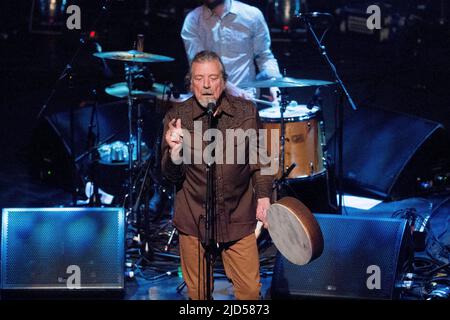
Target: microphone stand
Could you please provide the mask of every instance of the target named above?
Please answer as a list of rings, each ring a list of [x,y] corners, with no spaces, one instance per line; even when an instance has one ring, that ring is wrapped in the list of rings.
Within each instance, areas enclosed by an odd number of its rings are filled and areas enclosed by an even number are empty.
[[[205,207],[206,211],[205,226],[206,243],[205,247],[206,265],[206,300],[212,300],[211,283],[211,277],[213,265],[215,258],[216,247],[215,230],[215,195],[214,184],[215,162],[212,162],[211,159],[207,159],[206,169],[207,177],[206,203]],[[214,109],[209,103],[207,112],[208,118],[208,129],[215,127],[213,116]]]
[[[286,110],[289,103],[288,100],[288,95],[287,88],[281,88],[280,114],[280,128],[281,126],[280,133],[280,173],[281,177],[277,180],[276,185],[277,186],[276,201],[283,197],[283,186],[285,185],[285,181],[288,176],[295,166],[288,169],[286,169],[285,164],[285,144],[286,140],[285,133],[286,128],[285,127],[285,123],[284,114]],[[286,70],[284,70],[284,76],[286,76]]]
[[[280,151],[281,155],[281,159],[280,163],[281,167],[281,175],[284,175],[285,171],[285,123],[284,114],[286,110],[288,102],[287,101],[287,95],[285,91],[286,90],[282,90],[284,91],[281,98],[280,109],[280,120],[281,132],[280,137],[281,147],[280,145],[281,150]]]
[[[141,164],[141,140],[143,120],[141,113],[141,103],[138,101],[137,108],[137,117],[136,140],[134,139],[133,132],[133,115],[134,99],[133,92],[136,76],[141,69],[141,64],[132,60],[130,63],[126,63],[124,67],[126,80],[128,91],[127,97],[128,119],[128,154],[129,158],[128,165],[128,211],[127,213],[136,224],[138,233],[139,234],[141,230],[141,216],[138,204],[134,205],[134,195],[135,189],[133,173],[134,173],[134,168],[138,168]],[[144,36],[138,33],[137,40],[133,46],[133,50],[136,52],[143,52],[144,40]],[[134,160],[134,151],[136,147],[136,162]],[[133,210],[137,207],[137,211]]]
[[[337,106],[338,110],[338,126],[337,130],[338,134],[338,186],[339,193],[338,208],[338,214],[342,214],[343,180],[343,120],[344,116],[343,103],[343,99],[344,95],[353,110],[358,110],[353,100],[340,77],[334,64],[329,57],[325,46],[321,42],[317,36],[312,26],[308,15],[303,14],[299,14],[297,17],[304,20],[308,30],[311,34],[314,42],[318,49],[321,55],[323,56],[332,72],[339,90],[340,90],[339,97],[339,101]]]
[[[276,198],[274,199],[278,200],[284,197],[283,191],[287,190],[283,190],[283,186],[286,182],[286,180],[289,175],[296,166],[296,162],[292,163],[280,177],[280,178],[274,180],[272,186],[272,190],[277,192],[276,193]]]

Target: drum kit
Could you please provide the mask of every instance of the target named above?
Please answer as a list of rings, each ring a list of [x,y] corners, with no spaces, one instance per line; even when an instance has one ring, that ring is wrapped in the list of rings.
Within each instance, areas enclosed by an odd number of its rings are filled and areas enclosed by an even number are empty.
[[[169,84],[155,82],[153,76],[147,68],[147,64],[170,62],[175,60],[170,57],[143,52],[143,36],[138,35],[137,50],[104,52],[99,52],[92,54],[97,58],[117,61],[123,63],[125,81],[113,84],[105,88],[106,94],[121,99],[126,99],[128,115],[128,141],[116,141],[106,144],[99,145],[97,149],[100,164],[106,165],[112,168],[116,166],[127,166],[126,174],[120,176],[122,186],[126,186],[118,196],[119,201],[126,209],[127,223],[135,233],[134,240],[138,241],[140,246],[145,247],[145,252],[150,250],[148,241],[150,237],[149,224],[149,212],[153,198],[149,199],[150,193],[154,190],[154,197],[163,187],[154,185],[160,183],[157,170],[159,161],[158,156],[159,147],[161,137],[157,136],[153,146],[147,146],[143,139],[144,124],[143,110],[145,102],[152,101],[156,104],[158,101],[164,105],[170,101],[180,102],[186,100],[190,95],[179,95],[175,94]],[[99,182],[91,181],[94,185]],[[169,199],[173,195],[168,194]],[[164,191],[169,193],[168,188]]]

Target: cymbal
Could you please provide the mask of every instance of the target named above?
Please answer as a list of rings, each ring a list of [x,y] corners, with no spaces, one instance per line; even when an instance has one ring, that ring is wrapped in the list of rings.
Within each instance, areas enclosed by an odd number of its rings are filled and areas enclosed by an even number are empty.
[[[149,91],[133,90],[132,93],[133,97],[145,99],[154,97],[161,100],[166,100],[169,93],[169,87],[166,85],[158,83],[153,83],[152,87]],[[112,85],[105,88],[105,92],[110,95],[120,98],[124,98],[128,96],[128,86],[126,82],[121,82]],[[183,102],[188,99],[193,95],[191,94],[180,94],[179,98],[170,97],[170,101],[177,102]]]
[[[94,53],[93,55],[99,58],[115,60],[127,62],[149,63],[160,62],[167,62],[174,61],[174,59],[170,57],[143,52],[134,50],[128,51],[120,51],[104,52]]]
[[[263,80],[258,80],[246,82],[239,85],[240,88],[264,88],[277,87],[281,88],[294,87],[300,87],[321,86],[328,85],[334,83],[328,81],[309,79],[297,79],[289,77],[283,77],[281,78],[274,78]]]

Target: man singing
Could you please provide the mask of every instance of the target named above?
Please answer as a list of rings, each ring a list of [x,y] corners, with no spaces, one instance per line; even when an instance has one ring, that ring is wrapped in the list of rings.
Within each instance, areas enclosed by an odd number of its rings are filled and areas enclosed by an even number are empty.
[[[189,298],[194,299],[206,299],[205,244],[207,240],[205,230],[207,175],[205,161],[186,161],[186,154],[202,154],[208,142],[203,140],[199,151],[197,144],[186,141],[185,133],[202,136],[209,126],[207,108],[212,104],[214,108],[213,122],[216,129],[225,137],[227,129],[258,132],[261,127],[257,111],[253,103],[242,98],[233,96],[225,91],[227,76],[222,61],[216,53],[209,51],[200,51],[192,60],[189,76],[191,90],[194,96],[186,101],[175,105],[167,112],[164,122],[164,141],[162,147],[162,170],[165,177],[177,185],[173,223],[179,232],[179,247],[183,277],[187,285]],[[266,216],[272,192],[273,175],[263,174],[262,169],[266,166],[257,161],[253,163],[248,155],[251,144],[246,140],[240,140],[245,142],[243,161],[215,163],[214,178],[215,220],[215,239],[217,243],[217,250],[221,255],[227,277],[232,281],[236,299],[255,300],[259,299],[261,286],[260,281],[258,247],[254,231],[257,220],[266,223]],[[238,159],[241,145],[233,140],[232,146]],[[226,155],[226,150],[216,150],[216,155],[221,151]],[[195,128],[201,128],[202,132],[196,132]],[[228,142],[225,147],[230,147]]]

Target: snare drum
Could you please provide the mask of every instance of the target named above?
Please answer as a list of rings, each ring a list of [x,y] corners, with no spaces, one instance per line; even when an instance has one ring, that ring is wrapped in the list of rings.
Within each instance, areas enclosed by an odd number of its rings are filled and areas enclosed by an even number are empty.
[[[311,177],[315,175],[323,173],[326,169],[323,153],[324,139],[321,120],[319,116],[319,108],[314,106],[311,110],[304,105],[289,105],[284,113],[285,133],[285,168],[287,169],[291,164],[295,163],[296,165],[287,178],[294,178]],[[268,129],[267,138],[268,142],[267,147],[269,153],[271,149],[271,129],[278,129],[277,138],[279,142],[281,131],[281,119],[279,107],[272,107],[258,111],[265,130]]]

